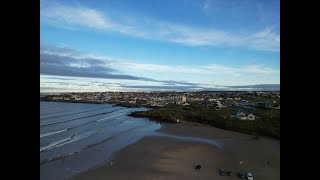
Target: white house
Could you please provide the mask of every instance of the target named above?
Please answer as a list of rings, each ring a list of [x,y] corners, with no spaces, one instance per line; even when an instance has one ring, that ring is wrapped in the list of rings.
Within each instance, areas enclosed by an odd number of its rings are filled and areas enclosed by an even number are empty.
[[[222,108],[223,107],[220,101],[219,100],[215,100],[209,104],[207,104],[207,108],[210,108],[218,110]]]
[[[63,100],[63,98],[61,97],[54,97],[51,99],[56,100]]]
[[[242,112],[239,111],[236,115],[237,118],[241,120],[247,120],[247,116]]]
[[[240,111],[236,114],[236,117],[240,120],[255,120],[255,116],[254,115],[250,113],[251,114],[247,115],[244,113]]]
[[[255,120],[255,116],[254,115],[250,113],[247,117],[247,120]]]

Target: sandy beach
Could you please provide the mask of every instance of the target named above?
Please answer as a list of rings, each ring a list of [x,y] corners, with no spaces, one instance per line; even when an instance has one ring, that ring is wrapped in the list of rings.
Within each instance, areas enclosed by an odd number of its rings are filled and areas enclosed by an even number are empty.
[[[122,149],[116,153],[112,162],[108,162],[103,165],[72,177],[71,179],[81,180],[98,179],[188,179],[227,179],[238,178],[236,173],[241,169],[246,173],[251,171],[255,179],[264,180],[276,180],[280,179],[280,141],[266,138],[253,139],[254,136],[224,130],[209,126],[188,122],[184,122],[179,124],[163,124],[161,129],[157,131],[162,133],[183,136],[210,139],[214,140],[223,146],[219,147],[201,142],[187,141],[183,141],[175,138],[151,136],[145,137],[138,141]],[[219,167],[233,172],[233,177],[227,176],[220,176],[218,172]],[[201,170],[194,170],[195,164],[201,164]],[[266,164],[269,160],[270,164]]]

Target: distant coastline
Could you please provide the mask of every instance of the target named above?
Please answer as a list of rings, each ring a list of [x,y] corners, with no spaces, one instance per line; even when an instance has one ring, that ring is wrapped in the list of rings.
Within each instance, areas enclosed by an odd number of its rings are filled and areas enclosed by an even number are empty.
[[[79,100],[52,100],[45,97],[41,97],[40,100],[41,101],[53,102],[57,102],[72,103],[81,103],[96,104],[112,104],[114,103],[106,102],[91,101]]]
[[[251,121],[230,118],[240,110],[236,107],[225,107],[219,110],[211,109],[198,103],[185,105],[181,104],[168,104],[162,107],[152,106],[148,104],[138,102],[134,103],[126,102],[120,102],[116,100],[85,100],[59,99],[47,98],[51,96],[40,97],[40,100],[45,101],[56,102],[79,103],[102,104],[113,104],[113,106],[119,106],[129,108],[138,108],[143,107],[151,109],[145,111],[138,111],[130,113],[129,116],[136,117],[142,117],[161,122],[175,123],[179,123],[183,121],[197,122],[206,125],[208,125],[227,130],[249,134],[256,136],[256,137],[263,136],[280,139],[280,111],[276,110],[254,110],[246,109],[247,113],[252,113],[256,115],[258,119]]]
[[[45,97],[41,97],[40,100],[40,101],[55,102],[73,103],[80,103],[97,104],[115,104],[112,106],[119,106],[129,108],[138,108],[142,107],[151,108],[157,109],[157,107],[155,107],[148,105],[144,105],[138,104],[140,105],[135,104],[125,103],[121,102],[109,101],[100,102],[102,101],[94,101],[78,100],[55,100],[49,99]]]

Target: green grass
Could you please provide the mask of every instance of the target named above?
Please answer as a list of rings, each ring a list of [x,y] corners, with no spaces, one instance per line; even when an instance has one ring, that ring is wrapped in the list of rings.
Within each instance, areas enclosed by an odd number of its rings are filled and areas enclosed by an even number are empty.
[[[275,138],[280,139],[280,112],[276,111],[260,110],[250,110],[248,111],[262,118],[252,121],[246,121],[235,119],[231,119],[230,115],[237,112],[239,110],[232,107],[228,107],[217,110],[209,109],[205,107],[198,105],[189,106],[173,105],[173,104],[160,109],[152,110],[142,112],[138,112],[132,113],[136,116],[148,117],[152,119],[164,121],[169,122],[174,122],[178,119],[188,121],[211,125],[220,128],[233,131],[255,135],[261,135]]]

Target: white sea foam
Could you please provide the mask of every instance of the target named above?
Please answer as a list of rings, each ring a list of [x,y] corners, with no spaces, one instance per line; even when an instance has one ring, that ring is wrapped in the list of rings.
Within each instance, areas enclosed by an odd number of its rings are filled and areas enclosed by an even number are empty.
[[[119,116],[126,114],[127,113],[121,113],[123,114],[119,114],[112,116],[101,119],[97,120],[98,121],[103,121],[107,119],[108,119]]]
[[[59,133],[69,130],[67,129],[63,129],[63,130],[52,132],[41,134],[40,133],[40,138],[48,136]]]
[[[51,149],[55,146],[66,141],[70,140],[72,138],[70,137],[68,138],[67,138],[60,140],[54,142],[44,147],[40,147],[40,152],[46,150]]]
[[[59,144],[51,148],[54,148],[68,144],[72,142],[80,140],[88,137],[96,133],[90,133],[92,134],[87,134],[83,136],[77,136],[74,138],[70,140]]]

